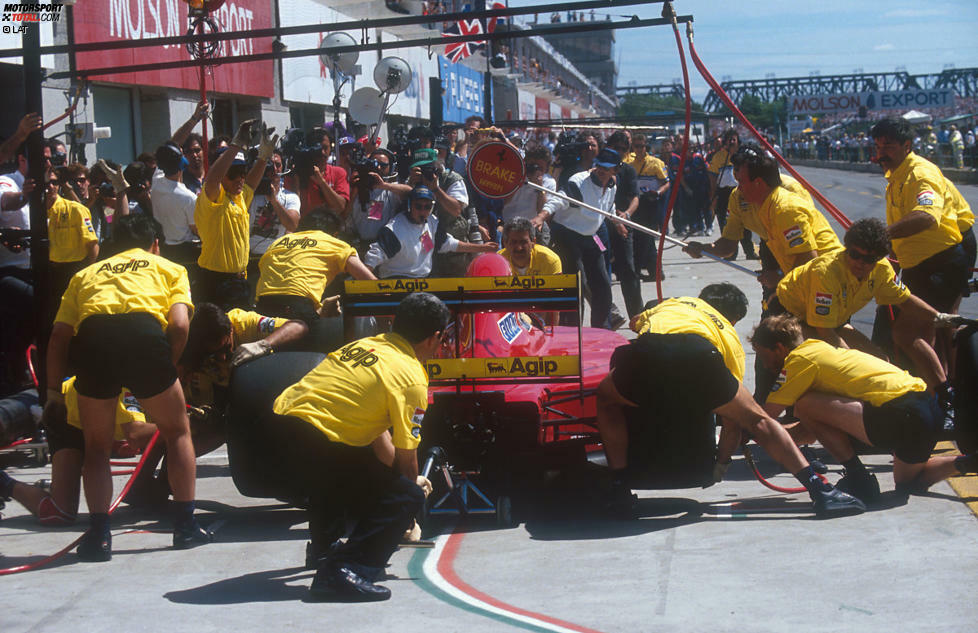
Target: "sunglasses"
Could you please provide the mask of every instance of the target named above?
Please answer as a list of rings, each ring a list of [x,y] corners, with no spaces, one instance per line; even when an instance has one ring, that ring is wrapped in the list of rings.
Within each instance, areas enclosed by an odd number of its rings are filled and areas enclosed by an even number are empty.
[[[882,259],[886,255],[877,255],[869,253],[861,253],[856,251],[851,248],[847,248],[846,253],[850,258],[867,263],[875,264]]]

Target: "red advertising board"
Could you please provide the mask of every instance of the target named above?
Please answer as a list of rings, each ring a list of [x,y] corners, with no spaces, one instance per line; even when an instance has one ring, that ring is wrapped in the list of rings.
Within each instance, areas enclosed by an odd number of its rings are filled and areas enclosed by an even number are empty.
[[[87,0],[74,8],[75,39],[77,43],[124,41],[186,35],[189,29],[188,4],[182,0]],[[274,97],[273,61],[223,65],[213,68],[213,75],[208,77],[207,88],[218,92],[266,97]],[[185,45],[174,45],[78,53],[75,60],[78,69],[87,69],[192,59]],[[221,33],[266,28],[272,26],[271,3],[267,0],[230,0],[209,15]],[[95,81],[199,90],[199,77],[196,67],[135,73],[119,73],[93,77]],[[271,51],[271,38],[251,39],[246,38],[221,42],[215,57],[225,59]]]
[[[519,152],[511,144],[499,142],[490,142],[479,146],[468,159],[468,174],[471,184],[476,191],[485,197],[494,198],[504,198],[514,192],[523,184],[524,176],[524,167],[523,160]]]
[[[571,116],[571,112],[572,112],[570,108],[565,106],[562,106],[562,118],[565,119],[570,119],[572,115]]]
[[[551,119],[550,112],[550,102],[546,99],[538,96],[535,98],[536,112],[536,120],[547,120]]]

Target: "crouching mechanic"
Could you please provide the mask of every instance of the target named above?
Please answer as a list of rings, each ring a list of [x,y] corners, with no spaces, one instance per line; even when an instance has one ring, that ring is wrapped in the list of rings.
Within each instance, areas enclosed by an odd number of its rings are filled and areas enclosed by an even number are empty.
[[[416,450],[420,441],[421,425],[428,402],[428,377],[421,362],[431,358],[440,345],[450,314],[442,301],[427,293],[412,293],[398,304],[391,332],[355,341],[330,354],[323,362],[278,397],[273,406],[282,435],[295,450],[292,461],[296,479],[308,487],[310,532],[313,546],[329,554],[320,559],[310,592],[315,599],[343,601],[376,601],[390,598],[390,589],[374,584],[423,503],[425,497],[419,484]],[[385,464],[370,445],[386,436],[392,426],[393,465]],[[345,543],[326,548],[336,537],[333,529],[337,518],[348,516],[355,524]]]
[[[62,382],[63,406],[57,404],[45,408],[41,423],[45,430],[51,455],[51,477],[49,490],[17,481],[0,469],[0,499],[8,500],[12,498],[20,503],[46,527],[60,527],[73,524],[77,516],[83,460],[85,446],[78,409],[78,395],[74,387],[75,377]],[[126,389],[118,397],[115,412],[115,440],[126,440],[130,446],[139,449],[144,448],[156,431],[156,426],[146,422],[142,409],[134,397]]]
[[[800,324],[793,316],[785,314],[766,318],[756,328],[751,341],[758,355],[773,370],[781,372],[764,406],[769,415],[776,416],[792,404],[801,428],[791,429],[795,437],[808,430],[845,468],[845,475],[836,486],[869,504],[881,495],[875,475],[866,471],[852,445],[853,438],[867,444],[892,451],[894,455],[893,475],[897,490],[905,493],[923,489],[954,474],[978,472],[978,453],[960,457],[931,455],[943,425],[944,414],[936,397],[928,392],[924,381],[876,357],[857,350],[836,348],[821,340],[803,338]]]
[[[78,548],[79,558],[90,562],[111,560],[111,538],[108,512],[113,490],[109,460],[113,438],[118,394],[125,384],[156,424],[166,444],[170,462],[169,480],[173,491],[173,547],[181,549],[212,541],[212,534],[200,527],[194,516],[195,459],[184,397],[175,366],[185,346],[192,307],[186,269],[159,256],[158,238],[163,234],[158,222],[147,216],[136,214],[117,219],[113,226],[114,241],[119,254],[84,268],[71,279],[55,319],[47,355],[47,385],[59,385],[68,374],[69,352],[75,369],[79,411],[85,443],[83,481],[91,523]],[[48,389],[46,408],[62,401],[62,393],[57,389]]]
[[[811,331],[805,333],[808,337],[821,339],[837,347],[859,349],[885,359],[885,354],[847,322],[873,298],[880,305],[893,305],[901,307],[893,325],[893,341],[912,359],[919,373],[930,387],[941,390],[946,400],[950,401],[949,388],[944,370],[933,347],[936,311],[896,280],[893,268],[885,258],[890,250],[890,241],[885,224],[877,218],[864,218],[853,223],[844,236],[845,249],[828,253],[790,271],[778,284],[777,295],[780,306],[800,319]]]
[[[617,512],[630,513],[635,499],[628,486],[628,429],[624,407],[637,407],[647,411],[670,409],[678,405],[690,418],[716,413],[724,420],[714,479],[719,480],[739,439],[736,427],[750,433],[759,444],[807,488],[817,514],[823,516],[863,512],[866,508],[860,501],[826,483],[818,477],[783,427],[764,412],[741,383],[746,355],[733,325],[746,314],[747,299],[737,287],[729,283],[706,285],[699,298],[685,297],[669,299],[635,317],[631,325],[640,335],[629,344],[617,348],[611,357],[611,370],[599,385],[597,393],[597,423],[612,477],[611,508]]]

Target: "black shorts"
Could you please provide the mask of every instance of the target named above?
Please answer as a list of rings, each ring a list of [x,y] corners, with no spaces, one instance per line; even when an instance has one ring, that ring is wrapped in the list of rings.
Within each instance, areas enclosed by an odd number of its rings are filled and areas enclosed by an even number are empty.
[[[314,302],[307,297],[295,295],[266,294],[259,297],[256,303],[256,311],[263,316],[300,320],[311,327],[320,317]]]
[[[972,263],[968,261],[968,256],[962,242],[932,256],[912,268],[903,269],[902,280],[909,290],[916,296],[940,312],[952,312],[955,301],[964,293],[970,276]]]
[[[936,444],[939,432],[942,428],[943,414],[935,396],[925,392],[910,392],[887,402],[879,407],[863,402],[863,422],[867,437],[874,446],[891,450],[898,459],[909,464],[919,464],[928,460]]]
[[[613,379],[616,388],[622,396],[643,408],[673,411],[683,408],[692,414],[711,411],[731,401],[739,390],[739,382],[728,369],[721,354],[712,343],[695,334],[657,334],[645,333],[629,344],[616,348],[609,363],[614,370]]]
[[[172,361],[170,345],[159,322],[155,317],[144,312],[118,315],[93,315],[83,321],[71,343],[70,362],[77,376],[75,385],[77,392],[87,397],[101,399],[116,398],[125,385],[136,398],[147,398],[160,394],[175,382],[177,373]]]
[[[64,418],[47,422],[45,429],[50,454],[53,455],[63,449],[75,449],[84,452],[85,445],[82,430],[69,424]]]

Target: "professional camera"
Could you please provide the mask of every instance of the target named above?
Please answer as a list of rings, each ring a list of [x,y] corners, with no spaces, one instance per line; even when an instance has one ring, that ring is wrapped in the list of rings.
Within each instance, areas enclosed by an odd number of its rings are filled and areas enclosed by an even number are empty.
[[[581,154],[587,147],[587,143],[584,137],[573,131],[563,131],[559,136],[554,150],[555,158],[554,166],[565,169],[575,166],[581,159]]]
[[[300,188],[305,188],[308,184],[314,167],[323,157],[321,145],[311,145],[307,144],[304,132],[298,128],[291,128],[283,135],[280,146],[284,158],[295,173],[298,179]]]
[[[390,139],[387,146],[390,151],[394,152],[395,156],[396,171],[399,180],[403,181],[409,172],[413,154],[415,150],[421,148],[421,140],[416,137],[412,137],[407,131],[404,126],[398,126],[391,131],[390,135]]]
[[[362,205],[365,206],[369,203],[370,195],[369,183],[371,173],[380,173],[380,168],[379,163],[374,159],[366,155],[364,148],[360,142],[354,142],[349,157],[351,162],[353,171],[358,175],[360,185],[358,187],[358,197]]]
[[[52,167],[61,167],[66,165],[67,161],[67,154],[63,152],[54,152],[51,154],[50,161]]]

